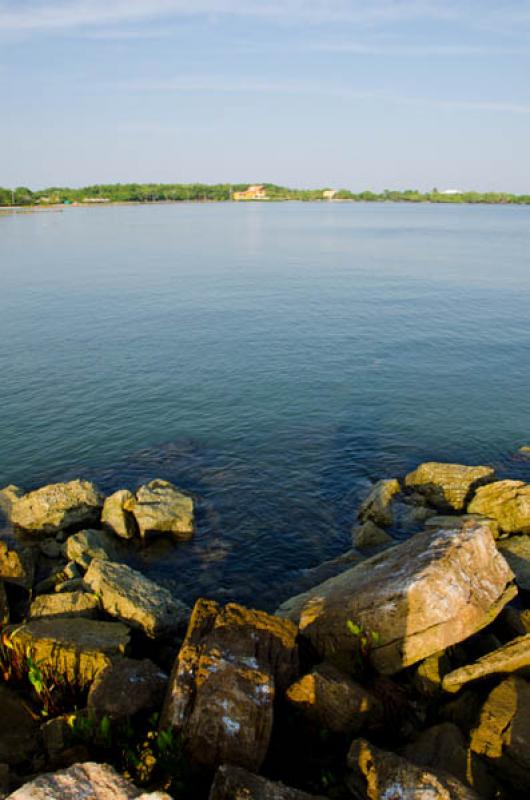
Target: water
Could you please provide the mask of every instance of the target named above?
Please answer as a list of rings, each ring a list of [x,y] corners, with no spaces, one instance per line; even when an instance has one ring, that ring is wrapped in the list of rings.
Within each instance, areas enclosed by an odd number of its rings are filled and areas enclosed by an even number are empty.
[[[167,549],[161,543],[137,558],[140,566],[189,601],[200,594],[272,608],[296,588],[305,570],[348,549],[356,505],[372,479],[401,475],[422,460],[435,459],[494,464],[501,474],[530,479],[530,460],[517,455],[518,446],[530,443],[530,212],[527,208],[288,203],[137,206],[81,209],[0,218],[0,365],[1,387],[0,484],[15,482],[27,488],[75,476],[88,476],[107,491],[163,476],[196,495],[199,529],[194,542]]]

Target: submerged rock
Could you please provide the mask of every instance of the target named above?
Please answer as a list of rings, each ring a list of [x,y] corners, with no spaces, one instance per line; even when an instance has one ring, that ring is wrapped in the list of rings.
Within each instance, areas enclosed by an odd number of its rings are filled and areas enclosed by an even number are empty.
[[[475,663],[467,665],[452,671],[444,676],[442,685],[444,690],[448,692],[457,692],[465,685],[470,682],[493,675],[517,672],[523,672],[530,678],[530,634],[526,634],[515,639],[478,659]]]
[[[29,614],[30,618],[57,617],[78,617],[93,618],[97,617],[100,606],[100,602],[96,595],[84,592],[64,592],[66,593],[46,594],[38,596],[31,604]]]
[[[391,674],[463,640],[487,625],[516,593],[511,570],[497,549],[490,530],[482,525],[471,528],[422,533],[392,548],[284,603],[276,613],[299,624],[301,634],[310,641],[321,656],[348,670],[356,667],[351,658],[356,645],[349,628],[350,621],[377,635],[370,654],[372,662],[379,672]]]
[[[481,514],[495,519],[504,533],[530,533],[530,485],[522,481],[510,480],[505,480],[492,483],[477,490],[476,494],[468,508],[469,512]]]
[[[216,773],[209,796],[209,800],[325,800],[295,789],[278,782],[274,782],[252,773],[240,767],[228,765],[221,765]]]
[[[392,501],[401,491],[401,487],[398,479],[383,479],[374,484],[368,495],[361,505],[358,513],[359,519],[363,522],[370,521],[379,526],[383,527],[392,525],[394,521],[394,516],[392,508]]]
[[[426,462],[419,465],[417,469],[407,475],[404,482],[406,487],[413,489],[423,495],[431,505],[442,510],[451,509],[459,512],[464,509],[469,498],[475,489],[492,480],[495,475],[494,469],[486,466],[468,466],[436,462]]]
[[[291,623],[259,611],[253,611],[232,603],[221,609],[214,601],[198,600],[194,608],[184,643],[174,665],[160,723],[161,729],[170,728],[176,736],[182,735],[187,751],[194,762],[214,768],[225,762],[258,771],[267,753],[273,722],[273,704],[276,685],[286,686],[296,677],[298,658],[296,642],[296,627]]]
[[[118,554],[115,538],[110,534],[105,531],[88,529],[80,531],[68,537],[65,545],[66,555],[69,561],[75,562],[83,569],[88,569],[93,559],[97,559],[111,561],[117,560]]]
[[[286,693],[287,700],[311,721],[321,727],[337,733],[357,734],[364,726],[382,721],[383,711],[381,704],[369,691],[329,664],[322,664],[290,686]]]
[[[7,800],[105,800],[156,800],[171,800],[170,796],[164,792],[144,793],[131,783],[123,778],[110,765],[86,762],[81,764],[75,764],[69,768],[58,772],[41,775],[8,796]]]
[[[138,528],[133,514],[129,509],[134,507],[135,499],[133,494],[127,490],[119,490],[106,498],[103,508],[101,519],[102,524],[113,533],[117,536],[124,539],[130,539],[138,535]]]
[[[190,539],[194,532],[194,506],[192,498],[178,490],[174,485],[166,480],[154,480],[138,489],[135,497],[126,501],[123,506],[126,511],[132,512],[136,521],[142,540],[154,534],[172,534],[175,538],[185,540]]]
[[[149,659],[144,659],[140,661],[127,658],[123,658],[114,662],[97,675],[90,689],[87,704],[89,709],[99,716],[108,716],[113,719],[118,720],[133,716],[138,713],[158,709],[162,704],[168,680],[168,676],[163,672]]]
[[[521,535],[519,536],[513,536],[498,543],[499,548],[515,575],[516,582],[520,589],[530,592],[530,535]]]
[[[362,552],[371,551],[395,544],[395,540],[388,533],[369,520],[362,525],[354,528],[352,532],[352,545]]]
[[[30,758],[38,750],[38,725],[29,710],[26,703],[9,687],[0,684],[0,711],[1,715],[0,736],[0,762],[13,766],[20,764]]]
[[[471,749],[486,760],[499,776],[517,792],[519,797],[528,797],[530,793],[530,684],[518,676],[511,676],[491,691],[482,708],[479,721],[471,736]]]
[[[190,614],[190,609],[179,601],[174,599],[169,591],[126,565],[94,558],[84,578],[85,583],[100,599],[103,609],[111,616],[116,617],[132,626],[140,629],[151,638],[175,632],[186,625]]]
[[[91,482],[80,480],[74,480],[69,482],[49,485],[28,493],[13,503],[10,516],[12,524],[29,532],[41,535],[55,534],[68,528],[89,526],[99,521],[104,498]]]
[[[394,753],[382,750],[362,739],[357,739],[352,743],[348,756],[348,766],[351,771],[348,782],[354,796],[376,800],[480,800],[480,796],[472,789],[448,773],[417,766]]]
[[[51,674],[58,673],[70,683],[82,687],[90,684],[99,671],[108,666],[114,658],[119,657],[126,653],[129,645],[129,629],[121,623],[89,620],[80,618],[72,619],[61,618],[33,620],[18,626],[11,626],[5,630],[14,648],[23,656],[30,652],[35,662],[42,663]]]

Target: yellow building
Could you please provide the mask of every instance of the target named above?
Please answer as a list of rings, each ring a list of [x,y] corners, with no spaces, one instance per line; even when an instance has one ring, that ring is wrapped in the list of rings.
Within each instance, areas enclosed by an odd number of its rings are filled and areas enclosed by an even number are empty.
[[[260,200],[267,199],[266,192],[263,185],[250,185],[246,190],[233,193],[233,200]]]

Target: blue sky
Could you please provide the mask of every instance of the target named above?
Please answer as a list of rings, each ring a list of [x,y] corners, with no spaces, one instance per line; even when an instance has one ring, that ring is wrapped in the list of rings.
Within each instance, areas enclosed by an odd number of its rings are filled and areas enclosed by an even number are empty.
[[[469,188],[530,192],[530,0],[494,2],[485,0],[205,0],[0,0],[0,185],[49,186],[121,181],[271,181],[290,185],[365,188]]]

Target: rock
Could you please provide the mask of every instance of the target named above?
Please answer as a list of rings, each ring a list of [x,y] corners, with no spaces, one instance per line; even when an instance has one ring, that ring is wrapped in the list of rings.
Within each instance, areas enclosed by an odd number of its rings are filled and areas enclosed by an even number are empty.
[[[147,658],[141,661],[125,658],[114,662],[97,675],[90,689],[87,702],[88,708],[98,716],[108,716],[113,719],[118,720],[133,716],[138,713],[158,709],[162,704],[169,677]]]
[[[450,670],[449,661],[444,650],[430,656],[419,664],[415,671],[413,680],[415,687],[419,693],[427,697],[431,697],[441,692],[443,676]]]
[[[51,673],[58,673],[71,683],[82,687],[91,683],[98,672],[109,665],[112,660],[126,653],[129,645],[129,631],[125,624],[77,618],[73,619],[55,618],[53,619],[39,619],[17,626],[10,626],[6,631],[15,649],[20,653],[25,655],[29,649],[35,661],[42,662]]]
[[[473,790],[448,773],[434,772],[418,766],[391,752],[381,750],[363,739],[356,739],[352,744],[348,754],[348,766],[352,771],[349,777],[348,784],[355,797],[369,798],[369,800],[480,800],[480,796]]]
[[[468,508],[469,512],[481,514],[495,519],[504,533],[530,533],[530,485],[521,481],[505,480],[493,483],[478,489]]]
[[[17,501],[24,495],[24,491],[19,487],[15,485],[9,485],[0,490],[0,508],[9,519],[13,505]]]
[[[495,631],[503,641],[510,640],[530,632],[530,617],[525,624],[524,613],[510,605],[503,609],[497,618],[494,624]]]
[[[7,533],[0,534],[0,580],[22,586],[24,589],[31,589],[34,580],[36,561],[36,554],[33,548],[25,546],[18,538]]]
[[[75,764],[69,768],[58,772],[41,775],[8,796],[7,800],[60,800],[111,800],[167,800],[171,800],[170,796],[163,792],[145,793],[123,778],[109,765],[87,762],[80,764]]]
[[[520,447],[518,452],[526,455],[530,455],[530,446],[525,445]]]
[[[81,577],[81,571],[75,562],[71,561],[53,572],[47,577],[35,585],[35,594],[46,594],[50,592],[55,591],[56,587],[70,580],[75,580]]]
[[[507,602],[516,594],[511,571],[497,549],[490,530],[482,525],[471,528],[420,533],[301,595],[286,601],[276,613],[299,624],[301,634],[310,641],[323,659],[330,660],[348,671],[356,669],[352,657],[355,653],[354,640],[348,626],[350,620],[378,637],[371,650],[371,661],[379,672],[391,674],[465,639],[491,622]]]
[[[514,672],[525,673],[530,678],[530,634],[526,634],[515,639],[495,650],[481,657],[474,663],[449,672],[443,679],[442,687],[445,691],[453,693],[458,691],[467,683],[493,675],[505,674]]]
[[[191,497],[181,492],[168,481],[160,480],[154,480],[138,489],[134,498],[126,502],[124,506],[125,510],[133,513],[142,539],[155,534],[171,534],[177,539],[188,540],[194,535],[194,505]]]
[[[405,486],[423,494],[431,505],[442,510],[451,510],[460,511],[464,509],[469,498],[476,488],[494,479],[495,473],[493,468],[485,466],[468,466],[435,462],[427,462],[420,465],[405,477]]]
[[[240,767],[228,765],[221,765],[216,773],[209,796],[209,800],[320,800],[313,795],[309,795],[304,792],[286,786],[279,782],[274,782],[252,773]]]
[[[478,719],[483,700],[482,696],[471,689],[465,689],[439,708],[439,713],[440,719],[454,723],[466,734],[474,727]]]
[[[9,792],[10,780],[10,770],[9,765],[0,762],[0,797],[5,796]]]
[[[530,684],[518,676],[510,676],[490,692],[482,708],[479,721],[471,736],[471,748],[473,752],[483,757],[499,775],[508,784],[522,797],[528,797],[530,793]]]
[[[212,601],[198,600],[194,608],[184,643],[174,665],[160,721],[160,729],[171,729],[175,735],[183,737],[191,761],[214,768],[225,762],[258,771],[265,757],[272,729],[275,686],[285,687],[293,681],[298,671],[297,630],[293,624],[260,611],[253,611],[232,603],[222,608]]]
[[[514,573],[516,582],[519,588],[525,591],[530,591],[530,535],[519,535],[500,541],[498,545],[501,552]]]
[[[9,624],[10,615],[10,611],[7,597],[4,585],[2,581],[0,581],[0,628],[5,625]]]
[[[118,550],[116,546],[115,539],[112,535],[105,531],[89,529],[80,531],[67,538],[66,545],[65,545],[67,558],[77,564],[83,569],[88,569],[92,560],[97,559],[111,561],[117,560],[118,556]]]
[[[392,501],[396,495],[401,492],[401,487],[397,479],[383,479],[374,484],[367,497],[360,506],[358,514],[359,518],[362,522],[371,521],[379,526],[388,526],[392,525],[394,521],[394,517],[392,509]]]
[[[141,630],[148,636],[152,638],[176,632],[187,624],[190,612],[188,607],[172,597],[170,592],[126,565],[94,559],[85,576],[85,584],[100,598],[103,609],[109,614]]]
[[[82,579],[80,578],[75,578],[60,582],[55,585],[55,593],[75,593],[84,592],[86,588]]]
[[[1,715],[0,738],[0,762],[13,766],[19,765],[28,760],[34,755],[38,748],[38,725],[33,718],[26,704],[12,689],[0,683],[0,703]]]
[[[124,489],[115,492],[107,498],[104,503],[101,519],[102,524],[109,530],[117,536],[124,539],[130,539],[138,535],[138,529],[133,513],[127,509],[133,507],[135,502],[134,495],[129,491]]]
[[[419,737],[405,747],[400,754],[417,766],[431,769],[435,772],[450,773],[462,783],[472,787],[484,798],[493,798],[498,797],[498,788],[496,782],[492,779],[483,763],[470,749],[467,742],[459,728],[450,722],[446,722],[434,726],[422,732]]]
[[[42,535],[55,534],[64,529],[88,527],[93,524],[98,522],[103,504],[103,497],[92,483],[80,479],[68,482],[49,485],[28,493],[13,503],[10,516],[12,524],[26,531]]]
[[[63,752],[72,746],[75,741],[75,736],[71,726],[69,725],[66,717],[57,717],[47,721],[41,725],[40,729],[43,742],[44,748],[50,761],[55,764],[61,759]]]
[[[55,538],[48,538],[50,539],[45,539],[39,543],[39,548],[41,552],[46,558],[53,559],[57,559],[61,557],[62,553],[62,549],[60,545]]]
[[[362,552],[393,545],[396,541],[389,534],[370,520],[368,520],[362,525],[354,528],[352,532],[352,542],[355,547]]]
[[[69,592],[50,595],[40,595],[31,603],[29,614],[30,618],[57,617],[78,617],[93,618],[97,617],[100,606],[97,596],[93,594],[82,592]]]
[[[286,697],[293,707],[298,709],[312,722],[323,728],[337,733],[356,734],[366,725],[382,722],[383,712],[381,704],[370,692],[331,665],[322,664],[290,686],[286,693]]]
[[[454,529],[456,527],[471,527],[478,524],[488,526],[494,538],[498,540],[500,533],[498,523],[494,520],[488,518],[478,514],[464,514],[460,515],[452,515],[444,516],[438,515],[430,517],[425,523],[425,529],[431,529],[438,530],[444,528]]]

